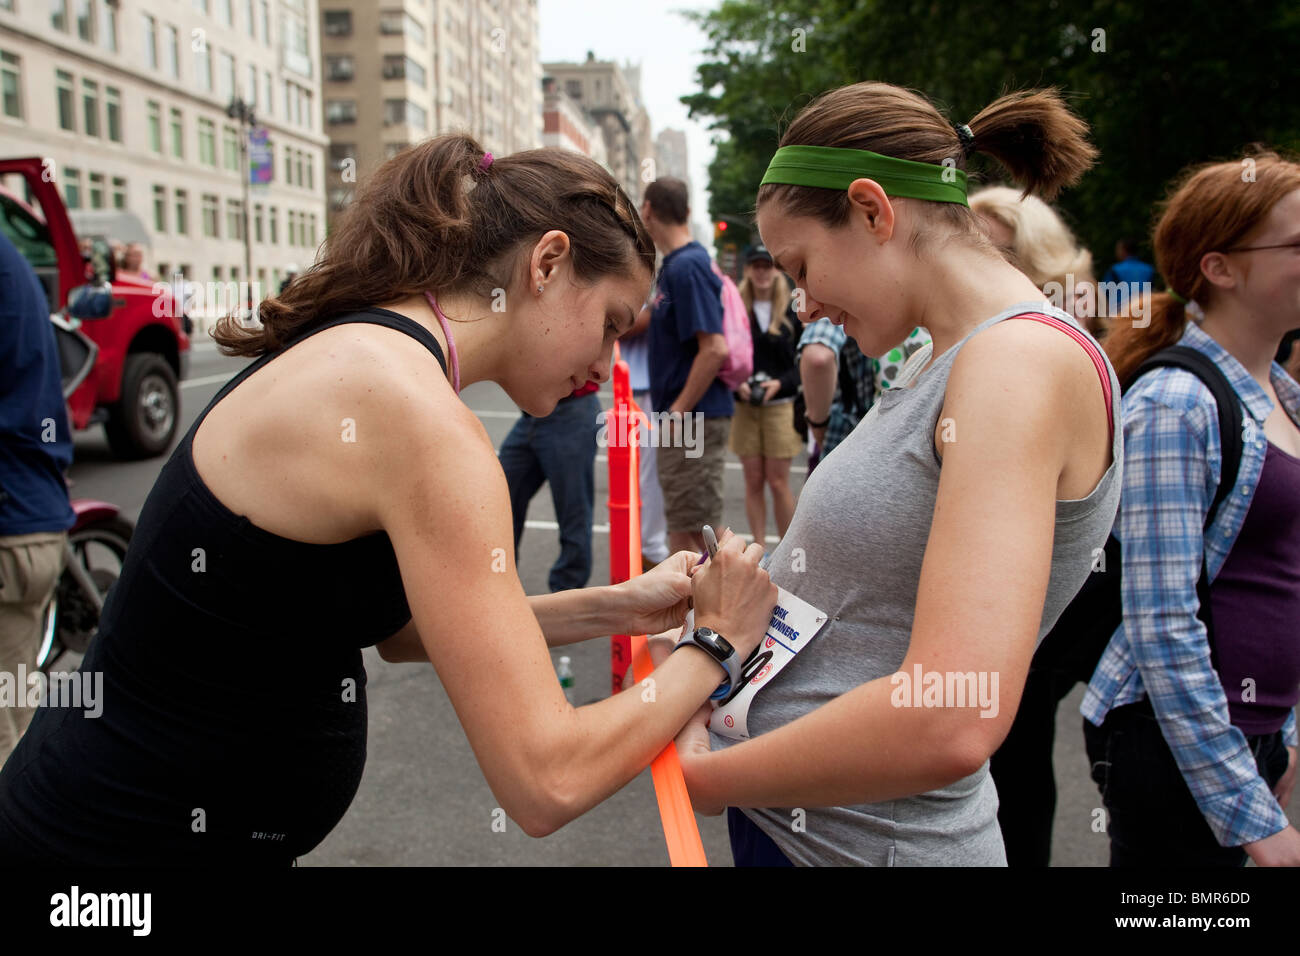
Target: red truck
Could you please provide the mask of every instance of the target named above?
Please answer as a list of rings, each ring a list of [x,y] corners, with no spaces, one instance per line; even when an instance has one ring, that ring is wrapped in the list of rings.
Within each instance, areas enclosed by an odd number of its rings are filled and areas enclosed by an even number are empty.
[[[99,348],[92,371],[67,400],[73,428],[80,430],[102,423],[114,454],[125,459],[160,456],[170,447],[181,416],[178,383],[188,372],[190,343],[182,307],[173,301],[171,287],[118,280],[105,237],[86,237],[93,252],[88,263],[45,160],[38,157],[0,159],[0,228],[34,268],[47,293],[51,314],[66,309],[71,291],[90,282],[111,283],[111,307],[106,315],[86,322],[81,329]],[[15,192],[25,185],[30,204]]]

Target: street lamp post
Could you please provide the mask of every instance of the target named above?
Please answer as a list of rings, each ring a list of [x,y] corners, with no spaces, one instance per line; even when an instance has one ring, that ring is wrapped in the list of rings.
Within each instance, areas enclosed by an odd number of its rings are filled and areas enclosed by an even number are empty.
[[[245,281],[248,292],[248,300],[245,304],[251,311],[253,304],[251,261],[251,237],[249,228],[250,178],[248,141],[249,129],[255,125],[255,116],[253,107],[237,96],[231,100],[227,110],[228,117],[240,123],[239,147],[240,151],[240,172],[242,183],[242,226],[244,249]]]

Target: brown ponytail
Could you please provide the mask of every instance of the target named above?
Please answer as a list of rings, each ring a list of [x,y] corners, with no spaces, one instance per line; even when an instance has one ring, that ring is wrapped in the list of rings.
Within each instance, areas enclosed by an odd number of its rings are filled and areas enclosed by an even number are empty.
[[[800,111],[782,137],[779,145],[811,145],[863,149],[898,158],[966,169],[966,151],[953,125],[920,93],[880,82],[863,82],[826,92]],[[969,151],[986,153],[999,161],[1026,190],[1050,200],[1065,186],[1075,183],[1096,160],[1097,151],[1087,140],[1087,123],[1070,111],[1055,89],[1012,93],[993,102],[968,123],[974,137]],[[850,208],[846,192],[780,184],[766,184],[759,188],[757,205],[776,200],[785,209],[819,220],[830,228],[845,222]],[[966,233],[980,234],[972,212],[961,204],[918,202],[918,210]]]
[[[487,296],[495,288],[509,288],[520,246],[555,228],[568,233],[576,276],[587,281],[640,268],[653,274],[656,250],[631,201],[610,174],[588,157],[560,149],[536,149],[497,158],[485,167],[483,149],[468,135],[443,135],[397,154],[374,172],[332,230],[315,265],[296,277],[281,296],[260,303],[261,328],[246,328],[228,314],[219,321],[213,337],[227,355],[256,356],[278,349],[296,334],[335,315],[430,290],[439,293],[473,291]]]
[[[1175,293],[1208,309],[1213,298],[1213,287],[1201,272],[1200,261],[1206,253],[1231,248],[1258,226],[1281,198],[1300,187],[1300,165],[1269,151],[1258,150],[1241,160],[1202,164],[1187,171],[1174,184],[1156,226],[1153,238],[1157,270]],[[1121,384],[1126,384],[1143,360],[1180,339],[1185,329],[1187,314],[1184,305],[1165,292],[1147,295],[1138,313],[1149,317],[1149,323],[1141,326],[1123,318],[1115,319],[1104,344]]]

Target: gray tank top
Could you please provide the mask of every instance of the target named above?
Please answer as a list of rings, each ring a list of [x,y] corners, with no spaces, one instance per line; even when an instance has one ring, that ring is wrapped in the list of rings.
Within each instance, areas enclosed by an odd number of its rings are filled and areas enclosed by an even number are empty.
[[[912,357],[895,387],[884,391],[861,422],[806,480],[790,528],[767,562],[772,581],[830,615],[824,629],[753,699],[747,723],[753,737],[780,727],[868,681],[893,674],[901,666],[909,646],[920,573],[937,493],[941,464],[933,446],[951,367],[960,348],[975,334],[1014,315],[1036,311],[1062,320],[1088,335],[1072,317],[1044,302],[1024,302],[983,322],[918,376],[930,361],[933,346],[927,344]],[[1005,853],[996,815],[999,800],[986,762],[976,773],[939,790],[878,804],[806,809],[806,818],[787,808],[743,809],[794,863],[805,865],[1006,865]],[[1119,382],[1107,360],[1112,394],[1113,462],[1087,498],[1057,502],[1051,573],[1038,636],[1040,643],[1091,572],[1095,550],[1104,547],[1119,505],[1123,456]],[[736,742],[711,733],[713,750]]]

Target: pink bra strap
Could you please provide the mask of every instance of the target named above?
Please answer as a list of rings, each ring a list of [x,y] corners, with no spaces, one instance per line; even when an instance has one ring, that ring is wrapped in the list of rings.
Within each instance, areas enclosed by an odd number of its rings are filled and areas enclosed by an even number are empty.
[[[1106,403],[1109,431],[1112,441],[1114,437],[1114,429],[1111,385],[1106,364],[1096,346],[1086,337],[1071,325],[1057,318],[1038,313],[1025,313],[1009,317],[1015,319],[1021,318],[1034,320],[1060,328],[1068,334],[1086,349],[1100,377]]]

